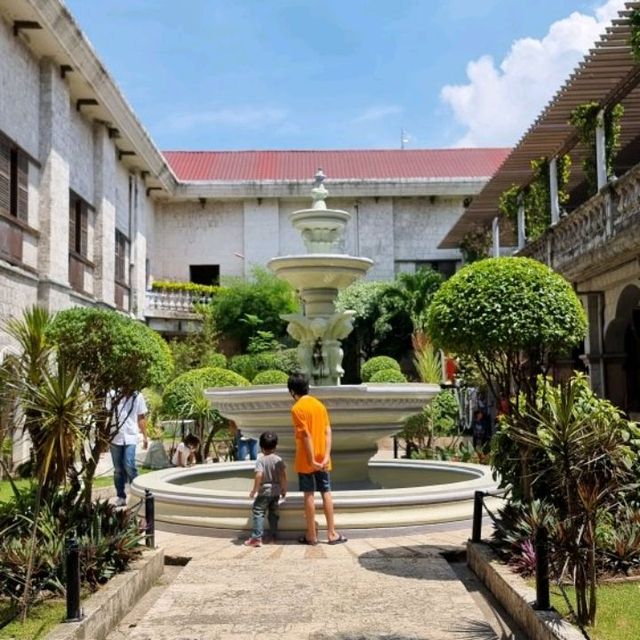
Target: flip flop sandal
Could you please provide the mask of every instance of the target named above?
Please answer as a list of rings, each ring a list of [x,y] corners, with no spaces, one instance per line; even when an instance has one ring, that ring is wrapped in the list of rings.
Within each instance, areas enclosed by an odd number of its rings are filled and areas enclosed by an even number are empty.
[[[305,537],[307,536],[302,536],[298,538],[298,543],[305,545],[314,546],[315,546],[319,543],[316,541],[310,541]]]
[[[345,543],[349,540],[341,534],[339,534],[339,537],[333,540],[328,540],[328,544],[331,545],[335,545],[343,543]]]

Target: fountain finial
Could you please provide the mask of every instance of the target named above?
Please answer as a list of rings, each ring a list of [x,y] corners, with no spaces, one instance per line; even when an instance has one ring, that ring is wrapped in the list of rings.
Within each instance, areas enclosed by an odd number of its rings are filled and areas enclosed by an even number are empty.
[[[312,209],[326,209],[326,204],[324,201],[328,195],[328,192],[323,183],[326,177],[321,167],[318,169],[314,177],[314,186],[311,191],[313,202]]]

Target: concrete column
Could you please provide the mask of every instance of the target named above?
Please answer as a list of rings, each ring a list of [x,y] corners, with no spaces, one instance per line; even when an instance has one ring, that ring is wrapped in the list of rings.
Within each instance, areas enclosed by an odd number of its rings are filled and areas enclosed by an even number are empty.
[[[500,257],[500,238],[499,219],[496,215],[492,222],[492,238],[493,242],[492,247],[492,253],[493,257]]]
[[[585,338],[585,350],[584,361],[588,365],[591,384],[594,393],[601,397],[605,397],[606,391],[606,382],[604,352],[604,297],[602,292],[592,292],[581,296],[587,316],[587,334]]]
[[[604,110],[601,110],[598,114],[597,119],[596,134],[596,157],[597,185],[598,191],[604,187],[608,181],[606,162],[605,137],[604,116]]]
[[[97,123],[94,127],[94,168],[95,220],[94,251],[94,261],[96,266],[94,273],[94,289],[96,298],[108,305],[115,305],[115,299],[115,203],[116,199],[115,190],[115,170],[116,158],[114,149],[105,126]]]
[[[526,244],[526,237],[525,214],[525,209],[524,202],[521,196],[518,203],[517,220],[517,234],[518,250],[522,249]]]
[[[69,217],[69,141],[70,97],[65,83],[60,77],[59,66],[48,59],[42,59],[40,67],[40,144],[39,153],[42,164],[39,194],[39,218],[41,234],[38,249],[38,269],[42,278],[39,295],[41,303],[48,308],[56,309],[65,304],[64,297],[69,297],[66,289],[68,285]]]
[[[551,224],[554,225],[559,221],[560,213],[558,189],[557,166],[557,158],[555,157],[551,159],[549,166],[550,207],[551,215]]]
[[[264,266],[270,259],[279,255],[280,251],[279,200],[274,198],[272,199],[248,199],[244,201],[243,206],[244,241],[243,245],[244,255],[244,275],[249,276],[253,266],[258,265]]]

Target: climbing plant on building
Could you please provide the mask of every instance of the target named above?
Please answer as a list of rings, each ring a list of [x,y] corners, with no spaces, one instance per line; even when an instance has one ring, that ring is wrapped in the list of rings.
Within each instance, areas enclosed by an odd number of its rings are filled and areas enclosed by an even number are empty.
[[[629,18],[631,28],[630,41],[629,43],[631,47],[633,57],[636,62],[640,62],[640,9],[634,9]]]
[[[484,227],[477,226],[465,234],[460,243],[460,248],[465,264],[469,264],[488,257],[492,243],[491,230]]]
[[[517,215],[521,197],[525,212],[525,227],[527,238],[531,240],[537,239],[549,225],[551,220],[550,162],[548,158],[542,157],[531,161],[532,180],[524,189],[518,185],[513,185],[501,194],[498,205],[500,213],[508,219],[515,228],[517,224]],[[556,166],[558,201],[560,205],[566,204],[570,198],[566,188],[570,177],[572,160],[568,154],[556,158]]]
[[[589,102],[578,106],[571,112],[569,123],[576,128],[581,143],[585,145],[589,151],[582,164],[582,168],[586,177],[590,192],[594,194],[598,191],[597,178],[596,139],[596,131],[598,124],[598,115],[602,108],[597,102]],[[613,173],[613,163],[620,147],[621,127],[621,119],[625,109],[620,103],[604,110],[605,162],[607,177],[611,177]]]

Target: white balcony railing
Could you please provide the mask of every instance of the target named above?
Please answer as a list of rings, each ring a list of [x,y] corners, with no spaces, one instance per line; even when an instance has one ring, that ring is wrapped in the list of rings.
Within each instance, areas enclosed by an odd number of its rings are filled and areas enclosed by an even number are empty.
[[[557,224],[548,228],[541,237],[525,246],[517,255],[531,257],[547,264],[570,279],[577,279],[621,262],[630,252],[635,254],[640,240],[640,165],[636,165],[633,169],[595,195],[574,211],[560,219]]]
[[[157,291],[151,290],[146,292],[146,310],[152,312],[191,313],[195,313],[195,305],[200,304],[206,304],[212,301],[212,297],[185,291]]]

